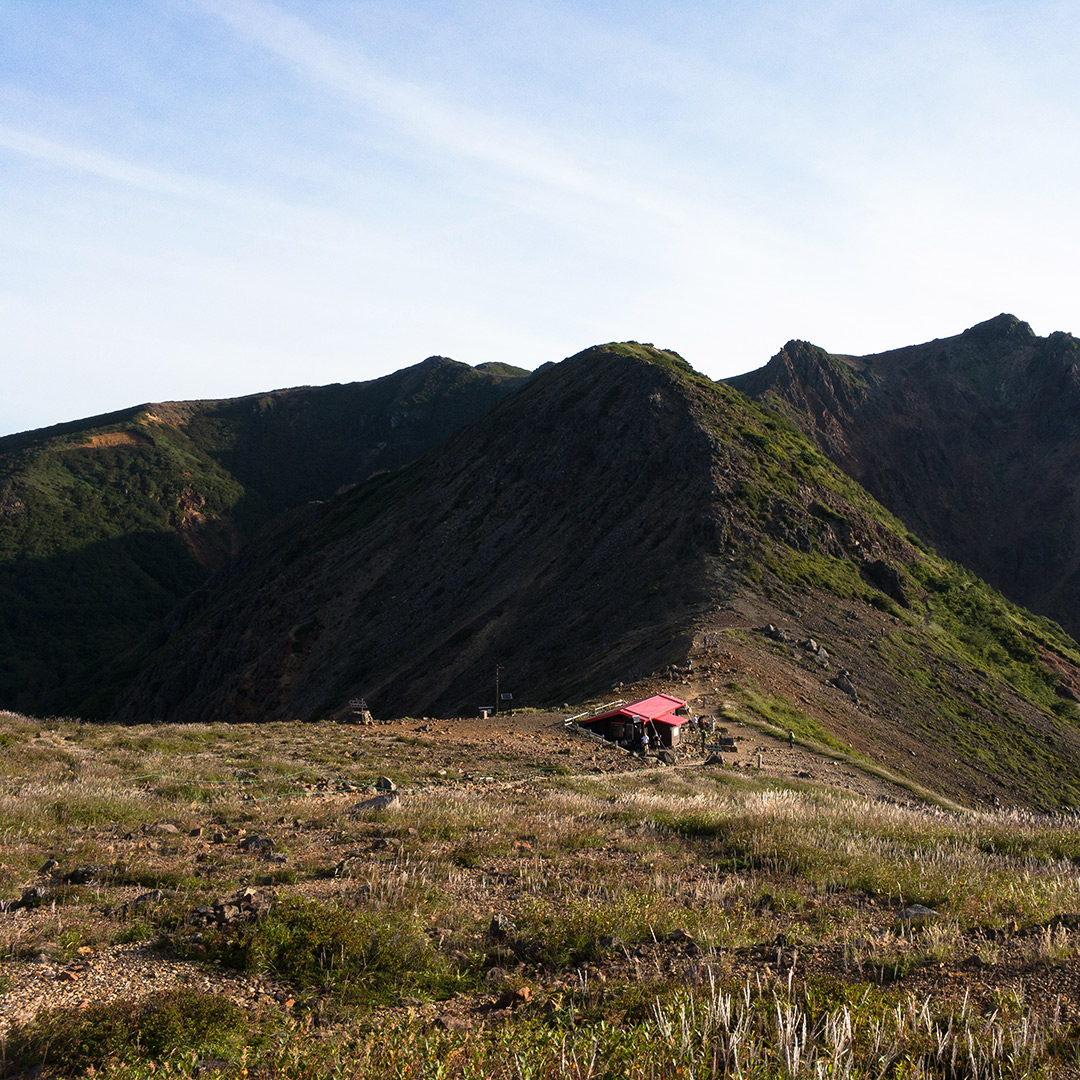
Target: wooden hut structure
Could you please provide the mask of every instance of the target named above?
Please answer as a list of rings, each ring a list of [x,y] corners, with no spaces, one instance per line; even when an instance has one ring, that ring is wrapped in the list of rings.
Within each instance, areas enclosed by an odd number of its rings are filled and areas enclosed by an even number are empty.
[[[633,745],[641,731],[658,734],[662,746],[673,748],[679,744],[681,726],[690,719],[686,702],[673,696],[658,694],[651,697],[623,705],[588,719],[580,721],[580,725],[611,741],[626,745]]]

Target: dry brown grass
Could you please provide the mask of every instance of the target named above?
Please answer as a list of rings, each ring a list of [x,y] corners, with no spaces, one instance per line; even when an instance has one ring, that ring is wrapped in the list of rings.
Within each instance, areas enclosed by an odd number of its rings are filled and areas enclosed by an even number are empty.
[[[0,715],[0,899],[17,900],[25,888],[46,884],[55,890],[38,906],[0,914],[0,978],[17,984],[24,965],[50,960],[58,971],[83,948],[101,951],[141,935],[161,942],[176,963],[214,962],[205,978],[225,978],[219,963],[265,964],[275,953],[257,928],[208,936],[188,919],[193,908],[250,885],[278,904],[293,896],[374,927],[409,926],[427,942],[395,993],[373,977],[365,946],[341,940],[341,962],[361,965],[321,993],[298,983],[260,1022],[275,1050],[252,1035],[248,1074],[303,1076],[324,1066],[359,1075],[515,1075],[515,1046],[526,1047],[531,1075],[701,1075],[709,1075],[715,1055],[741,1076],[863,1076],[869,1060],[905,1062],[906,1075],[957,1075],[950,1054],[966,1054],[963,1076],[1018,1075],[1072,1068],[1080,957],[1080,826],[1076,820],[1016,813],[974,814],[872,801],[817,787],[794,788],[742,773],[696,767],[604,772],[591,744],[566,754],[564,733],[489,752],[469,781],[440,775],[461,751],[454,742],[396,730],[313,726],[119,728]],[[404,781],[397,807],[356,810],[382,772]],[[897,921],[900,909],[921,902],[940,913],[920,926]],[[503,989],[528,986],[521,1008],[488,1008]],[[256,833],[274,841],[271,858],[243,851],[238,841]],[[62,884],[63,875],[92,865],[101,868],[89,885]],[[155,888],[162,896],[119,916],[116,908]],[[304,1024],[335,1035],[335,1044],[303,1038]],[[116,1075],[135,1075],[148,1064],[136,1055]],[[299,947],[311,930],[282,929]],[[442,1051],[442,1074],[423,1055]],[[195,1058],[168,1066],[186,1076]],[[252,969],[253,979],[282,974]],[[493,915],[506,927],[493,937]]]

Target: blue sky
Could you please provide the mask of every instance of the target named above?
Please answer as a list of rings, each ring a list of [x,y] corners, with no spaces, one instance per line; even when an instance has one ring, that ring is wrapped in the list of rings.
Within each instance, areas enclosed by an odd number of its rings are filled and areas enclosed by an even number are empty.
[[[23,430],[145,401],[230,396],[284,386],[371,379],[440,352],[471,364],[499,360],[531,368],[600,341],[631,338],[673,348],[714,378],[759,367],[792,336],[856,355],[948,335],[1007,310],[1042,332],[1080,330],[1076,264],[1080,162],[1080,7],[1071,0],[666,1],[436,0],[0,0],[0,325],[5,357],[0,432]]]

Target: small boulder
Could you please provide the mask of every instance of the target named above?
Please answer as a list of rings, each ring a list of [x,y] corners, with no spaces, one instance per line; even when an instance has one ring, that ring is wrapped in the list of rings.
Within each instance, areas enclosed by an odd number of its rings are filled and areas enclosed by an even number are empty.
[[[908,905],[898,913],[896,920],[897,928],[908,930],[925,924],[940,917],[940,913],[934,909],[918,903]]]
[[[49,885],[36,885],[22,889],[21,900],[10,906],[9,911],[19,907],[26,908],[33,908],[49,901],[54,896],[54,888]]]
[[[494,1010],[515,1009],[530,1002],[533,996],[531,988],[527,986],[523,986],[515,990],[507,991],[492,1003],[490,1007]]]
[[[437,1019],[436,1024],[444,1030],[455,1032],[463,1032],[471,1030],[472,1025],[467,1019],[448,1014],[444,1014]]]
[[[91,865],[77,868],[64,875],[62,880],[65,884],[78,885],[90,884],[100,881],[106,874],[106,867]]]
[[[274,848],[274,844],[271,838],[255,834],[248,836],[246,836],[239,841],[238,846],[241,851],[249,852],[266,856],[270,855]]]
[[[493,916],[488,929],[488,938],[495,941],[504,941],[509,938],[516,928],[514,923],[507,917],[500,913],[498,913]]]
[[[843,692],[850,696],[855,703],[858,704],[858,696],[857,691],[851,679],[850,674],[847,670],[842,670],[837,676],[829,681]]]

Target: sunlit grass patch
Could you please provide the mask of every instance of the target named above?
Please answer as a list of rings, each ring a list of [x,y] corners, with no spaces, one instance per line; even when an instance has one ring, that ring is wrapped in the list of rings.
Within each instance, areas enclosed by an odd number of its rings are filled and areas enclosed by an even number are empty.
[[[192,1049],[207,1057],[236,1056],[252,1035],[252,1020],[234,1004],[217,996],[192,989],[176,989],[152,994],[137,1002],[125,1000],[104,1004],[45,1010],[29,1023],[16,1025],[7,1036],[4,1053],[7,1064],[21,1070],[40,1066],[45,1075],[91,1074],[101,1068],[118,1063],[160,1063]]]
[[[369,1006],[394,999],[406,992],[443,995],[469,982],[469,971],[454,967],[432,944],[419,919],[411,912],[384,907],[372,908],[314,902],[294,896],[279,903],[259,922],[206,933],[197,954],[228,966],[291,983],[298,991],[329,992],[342,1004]]]

